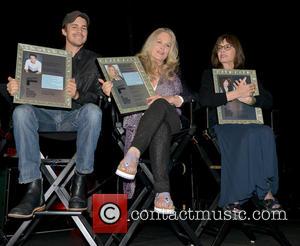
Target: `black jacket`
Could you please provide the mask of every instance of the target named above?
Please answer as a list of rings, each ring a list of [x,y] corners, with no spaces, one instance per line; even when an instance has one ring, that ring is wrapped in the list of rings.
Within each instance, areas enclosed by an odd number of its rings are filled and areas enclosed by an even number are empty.
[[[79,93],[79,100],[72,100],[72,109],[78,109],[83,105],[87,103],[92,103],[96,104],[99,102],[99,98],[103,96],[103,95],[98,79],[100,76],[99,71],[99,67],[97,61],[97,54],[84,48],[81,48],[72,59],[72,77],[75,78],[77,89]]]

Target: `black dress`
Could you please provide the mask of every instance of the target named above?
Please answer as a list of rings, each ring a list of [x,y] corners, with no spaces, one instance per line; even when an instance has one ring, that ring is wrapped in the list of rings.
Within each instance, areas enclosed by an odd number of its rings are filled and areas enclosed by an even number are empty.
[[[255,194],[262,200],[269,190],[275,195],[278,188],[278,176],[276,147],[274,135],[272,129],[268,126],[257,124],[228,124],[218,125],[216,107],[227,103],[226,93],[220,93],[216,94],[214,91],[212,71],[207,69],[202,75],[201,86],[199,94],[199,101],[202,106],[208,107],[209,111],[209,124],[215,130],[221,153],[221,161],[222,165],[221,172],[221,193],[219,202],[219,206],[222,207],[228,204],[236,202],[244,202]],[[252,106],[266,109],[271,108],[272,104],[272,95],[264,89],[259,82],[259,89],[260,95],[256,97],[256,103]]]

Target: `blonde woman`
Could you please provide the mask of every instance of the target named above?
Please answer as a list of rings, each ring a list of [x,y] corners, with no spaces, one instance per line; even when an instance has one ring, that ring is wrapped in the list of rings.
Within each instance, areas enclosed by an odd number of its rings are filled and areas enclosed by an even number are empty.
[[[150,106],[145,112],[129,115],[124,118],[123,126],[126,130],[125,151],[125,157],[120,163],[117,169],[116,174],[126,179],[132,180],[135,178],[139,157],[149,148],[150,160],[155,182],[154,187],[156,194],[154,205],[154,210],[160,213],[167,214],[174,213],[174,206],[170,194],[170,190],[168,170],[170,147],[172,135],[180,130],[181,126],[179,106],[180,107],[184,100],[182,94],[182,86],[181,81],[177,74],[179,63],[177,43],[176,38],[172,30],[165,28],[159,28],[150,34],[138,56],[141,61],[155,91],[156,95],[145,99]],[[109,96],[112,85],[109,81],[103,84],[103,92]]]

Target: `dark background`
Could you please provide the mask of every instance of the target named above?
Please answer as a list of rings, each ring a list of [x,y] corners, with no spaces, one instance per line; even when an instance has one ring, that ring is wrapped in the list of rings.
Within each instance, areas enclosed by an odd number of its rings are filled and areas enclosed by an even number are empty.
[[[239,37],[246,55],[247,68],[256,69],[259,75],[258,79],[274,96],[274,108],[279,109],[279,121],[278,125],[279,133],[277,140],[280,164],[281,186],[281,196],[294,204],[299,204],[299,166],[297,137],[298,129],[299,95],[298,97],[299,83],[298,69],[299,32],[297,8],[287,1],[267,2],[262,6],[262,1],[221,1],[175,1],[136,1],[132,0],[114,1],[82,1],[78,3],[74,1],[60,0],[62,1],[26,1],[22,3],[15,1],[8,1],[2,9],[0,17],[1,29],[1,60],[0,79],[1,83],[6,83],[8,75],[14,76],[16,57],[17,43],[22,43],[57,48],[62,48],[64,44],[64,38],[61,34],[61,23],[65,13],[78,9],[89,14],[91,21],[87,47],[97,52],[103,56],[124,56],[133,55],[140,50],[147,36],[155,29],[159,27],[169,27],[174,31],[178,39],[182,74],[183,80],[194,90],[198,89],[202,71],[210,65],[210,54],[216,38],[223,33],[233,33]]]

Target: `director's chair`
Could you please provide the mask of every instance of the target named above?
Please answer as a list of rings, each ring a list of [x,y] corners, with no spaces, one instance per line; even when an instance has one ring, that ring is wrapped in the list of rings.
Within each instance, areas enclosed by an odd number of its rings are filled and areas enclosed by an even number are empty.
[[[155,196],[155,192],[153,187],[154,181],[153,175],[149,167],[150,161],[147,159],[140,159],[138,170],[136,177],[137,181],[140,181],[142,187],[132,199],[132,203],[128,211],[129,217],[131,213],[135,210],[141,211],[145,210],[149,210],[153,203]],[[196,131],[196,127],[194,126],[192,120],[191,115],[190,118],[189,127],[182,129],[179,133],[174,135],[173,138],[171,148],[171,155],[169,168],[169,172],[174,169],[175,166],[180,163],[180,158],[188,145],[192,143]],[[186,243],[188,242],[193,244],[201,246],[202,244],[200,240],[196,235],[194,231],[187,221],[180,218],[175,221],[169,221],[177,237],[182,241]],[[132,221],[129,218],[128,222],[128,231],[125,235],[121,234],[112,234],[108,239],[105,244],[107,246],[116,243],[119,245],[127,245],[142,221],[143,220],[139,219]],[[191,102],[190,107],[190,113],[192,113],[192,108],[193,106]]]
[[[102,243],[96,234],[94,234],[90,225],[81,212],[64,210],[62,211],[50,210],[53,205],[58,199],[67,209],[70,196],[66,188],[67,185],[73,176],[75,171],[76,152],[71,159],[48,159],[42,158],[41,162],[41,171],[45,181],[46,179],[50,185],[44,195],[46,206],[45,211],[40,212],[36,212],[31,220],[24,221],[8,242],[7,246],[18,245],[22,245],[38,224],[43,216],[70,216],[88,243],[88,244],[93,246],[102,245]],[[40,136],[52,139],[65,141],[68,140],[72,140],[76,139],[76,133],[72,132],[58,132],[53,133],[42,133]],[[57,170],[61,170],[57,176]]]
[[[238,226],[248,238],[251,243],[255,243],[257,237],[254,235],[254,231],[272,236],[280,245],[285,246],[292,246],[282,231],[277,226],[274,221],[263,221],[263,223],[259,224],[255,221],[246,221],[237,219],[235,220],[223,220],[220,225],[218,229],[213,228],[214,239],[211,245],[216,246],[221,245],[233,226]],[[203,146],[208,145],[204,143],[205,141],[213,146],[216,150],[214,153],[220,156],[220,149],[218,143],[217,137],[213,129],[209,127],[208,118],[208,107],[205,110],[205,115],[200,118],[206,119],[204,130],[202,131],[202,135],[201,140],[199,139],[196,141],[204,141],[202,144],[196,144],[196,148],[197,147],[202,159],[205,164],[211,175],[214,179],[219,187],[221,183],[221,170],[220,157],[219,159],[219,163],[215,163],[209,156],[208,152]],[[208,223],[209,223],[209,220],[202,220],[198,225],[195,231],[196,234],[199,238],[204,233],[210,230]],[[211,204],[208,209],[208,211],[214,211],[218,209],[218,202],[220,194],[218,193],[213,200]],[[269,122],[276,135],[278,134],[277,129],[274,129],[275,124],[274,120],[273,111],[270,114],[271,118],[266,121]],[[251,200],[252,203],[256,209],[261,210],[264,208],[258,204],[258,197],[254,196]],[[200,113],[204,114],[203,111]]]

